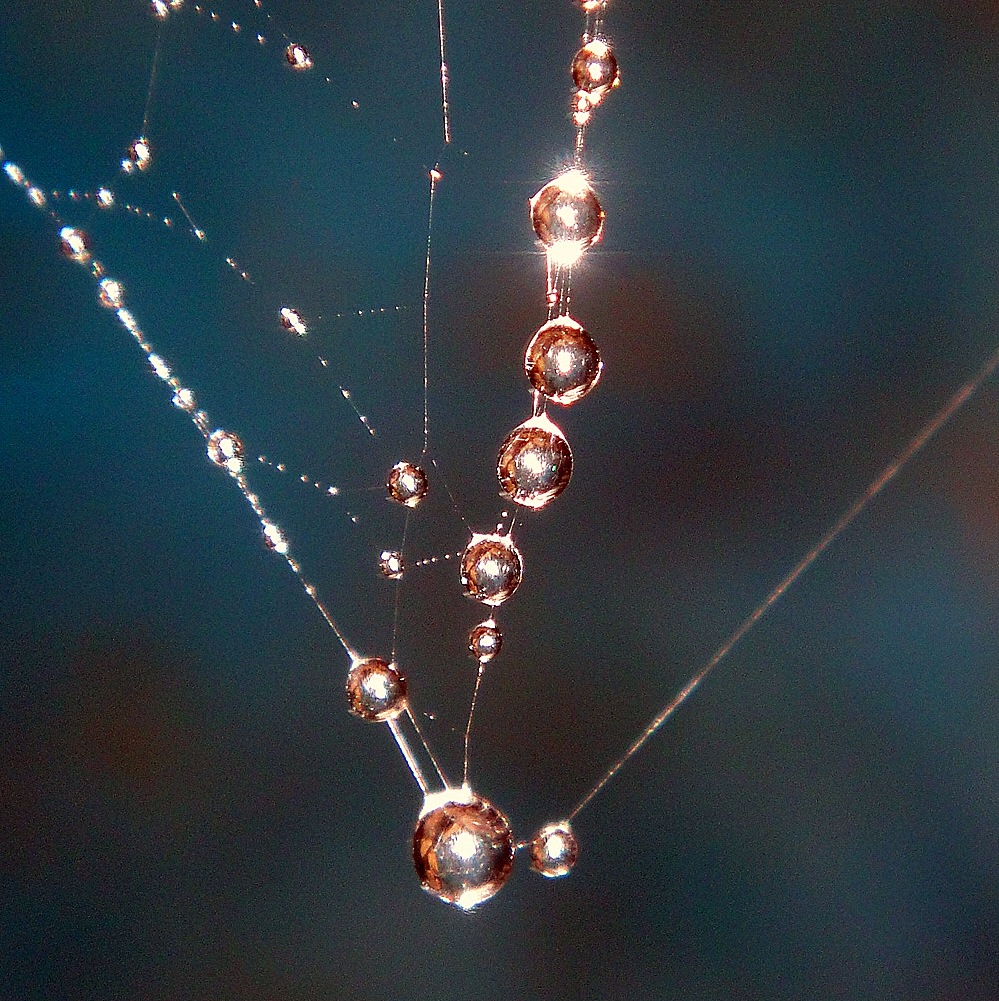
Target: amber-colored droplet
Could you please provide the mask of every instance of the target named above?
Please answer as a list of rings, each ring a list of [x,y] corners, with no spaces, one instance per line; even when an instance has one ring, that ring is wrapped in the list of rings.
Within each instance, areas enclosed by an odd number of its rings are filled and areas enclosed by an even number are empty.
[[[540,327],[530,342],[525,353],[525,371],[533,387],[553,402],[566,406],[573,404],[588,394],[596,385],[602,373],[602,363],[598,349],[586,330],[568,315],[554,318]]]
[[[526,420],[511,432],[502,444],[497,461],[497,474],[502,494],[518,504],[539,510],[564,491],[570,480],[572,471],[572,454],[568,443],[561,431],[544,413]]]
[[[602,231],[605,214],[584,173],[576,168],[564,172],[537,192],[530,201],[532,224],[538,237],[547,249],[553,262],[559,265],[572,265],[585,250],[599,239]]]
[[[413,855],[416,871],[425,890],[447,903],[468,910],[494,896],[505,883],[513,868],[514,844],[509,821],[499,810],[464,786],[460,789],[448,789],[427,797],[413,835]]]
[[[497,534],[474,534],[461,557],[460,580],[466,595],[487,605],[496,606],[507,600],[516,590],[522,581],[523,565],[521,556],[510,537]]]
[[[596,105],[608,92],[619,84],[620,76],[616,58],[609,44],[603,39],[595,39],[580,47],[573,60],[571,69],[573,81],[578,90],[587,96],[590,105]]]
[[[415,508],[428,493],[428,481],[425,471],[420,467],[407,461],[399,461],[389,471],[386,484],[389,499],[404,506]]]
[[[545,825],[530,843],[531,869],[543,876],[550,878],[562,877],[568,874],[574,866],[578,857],[578,843],[571,829],[568,820]]]
[[[352,663],[347,676],[346,689],[349,710],[355,716],[369,722],[378,722],[393,719],[406,709],[406,681],[396,665],[377,657],[356,659]]]

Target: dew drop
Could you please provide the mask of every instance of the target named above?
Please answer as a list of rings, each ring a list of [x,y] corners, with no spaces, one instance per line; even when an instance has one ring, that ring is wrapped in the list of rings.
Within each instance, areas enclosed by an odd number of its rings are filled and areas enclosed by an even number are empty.
[[[468,642],[468,648],[473,657],[481,664],[489,663],[499,653],[502,647],[503,637],[494,620],[490,618],[477,625],[470,630]]]
[[[111,208],[114,204],[114,195],[112,191],[106,187],[102,187],[97,190],[96,197],[99,206],[103,208]]]
[[[289,545],[286,537],[280,528],[275,524],[266,520],[262,520],[261,525],[264,542],[267,547],[280,555],[287,555],[289,549]]]
[[[168,4],[162,0],[152,0],[150,6],[153,16],[160,20],[164,20],[168,17],[169,11]]]
[[[526,420],[511,432],[502,444],[497,461],[497,474],[502,494],[518,504],[535,509],[544,507],[564,490],[570,481],[572,470],[572,454],[568,443],[561,431],[544,413]]]
[[[77,263],[86,263],[90,258],[90,252],[89,241],[86,235],[82,230],[65,225],[60,231],[60,250],[66,258]]]
[[[294,333],[304,338],[308,332],[308,328],[300,313],[292,307],[284,306],[279,311],[279,317],[281,325],[284,329]]]
[[[172,403],[179,409],[185,412],[190,413],[194,411],[196,407],[196,400],[195,395],[191,389],[183,387],[176,391],[172,399]]]
[[[554,263],[567,266],[573,264],[585,250],[600,238],[605,215],[593,190],[584,173],[576,168],[564,172],[537,192],[530,201],[532,223],[538,237],[547,248]]]
[[[225,469],[233,476],[238,476],[243,470],[243,445],[239,437],[235,433],[222,429],[218,429],[209,436],[207,447],[208,458],[219,467]]]
[[[598,349],[586,330],[568,315],[554,318],[546,323],[537,331],[527,347],[525,358],[525,371],[533,387],[555,403],[565,406],[573,404],[589,393],[598,382],[602,371],[602,364]]]
[[[380,553],[379,564],[379,568],[381,575],[390,580],[399,580],[403,578],[405,567],[405,563],[401,554],[396,551],[387,550]]]
[[[152,161],[152,148],[147,138],[139,135],[130,145],[126,153],[126,157],[122,162],[122,170],[127,173],[134,171],[132,170],[144,171],[149,167]]]
[[[596,105],[612,89],[620,84],[620,76],[616,58],[609,44],[604,39],[594,39],[580,48],[573,59],[571,70],[574,84],[582,94],[585,94],[590,105]]]
[[[404,460],[395,464],[389,472],[386,484],[389,499],[409,508],[414,508],[424,499],[428,491],[428,480],[425,472],[421,467]]]
[[[406,681],[396,665],[377,657],[354,659],[348,673],[345,689],[347,695],[349,712],[361,719],[371,722],[378,722],[393,719],[406,709]]]
[[[578,857],[578,843],[571,829],[568,820],[544,825],[530,844],[531,869],[548,878],[562,877],[568,874],[574,866]]]
[[[510,598],[521,583],[523,575],[523,561],[510,536],[495,534],[481,534],[475,533],[461,556],[460,580],[466,595],[487,605],[496,606]]]
[[[99,290],[99,300],[102,305],[109,309],[119,309],[123,301],[124,289],[120,282],[109,277],[101,278],[98,286]]]
[[[313,64],[313,60],[308,50],[303,45],[296,43],[290,43],[285,50],[285,57],[288,64],[291,68],[297,71],[304,71],[312,68]]]
[[[413,837],[414,864],[423,888],[440,900],[466,910],[471,909],[494,896],[505,883],[513,868],[514,844],[509,821],[499,810],[464,786],[460,789],[447,789],[426,797]]]

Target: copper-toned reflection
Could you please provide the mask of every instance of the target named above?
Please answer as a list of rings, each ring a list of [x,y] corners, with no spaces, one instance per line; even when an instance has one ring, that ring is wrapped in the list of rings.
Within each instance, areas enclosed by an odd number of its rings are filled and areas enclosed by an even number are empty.
[[[349,710],[352,714],[366,721],[377,722],[395,718],[406,709],[406,681],[396,665],[379,658],[364,658],[353,661],[345,684]]]
[[[601,234],[605,214],[585,175],[579,169],[570,169],[544,186],[530,201],[532,224],[538,237],[548,250],[553,262],[558,265],[572,265],[586,249],[598,240]]]
[[[576,863],[578,856],[578,844],[567,820],[544,826],[530,843],[531,869],[546,877],[553,878],[567,875]]]
[[[570,316],[561,316],[548,321],[537,331],[527,347],[525,358],[525,371],[533,387],[553,402],[566,406],[575,403],[590,392],[598,382],[602,371],[602,364],[599,351],[586,330]]]
[[[591,105],[596,105],[610,90],[618,85],[620,79],[617,61],[608,43],[601,39],[594,39],[580,48],[574,57],[571,70],[574,83],[580,92],[584,93]]]
[[[466,595],[485,604],[495,606],[504,602],[513,594],[521,582],[523,574],[523,565],[521,556],[510,537],[497,534],[475,534],[464,551],[461,561],[460,580]]]
[[[466,788],[447,790],[427,797],[413,836],[413,854],[416,871],[425,890],[444,901],[464,909],[470,909],[490,898],[502,887],[512,871],[514,854],[514,843],[508,820],[498,809]]]
[[[497,474],[502,494],[518,504],[535,509],[544,507],[564,490],[570,481],[572,470],[572,454],[568,443],[561,431],[546,415],[542,414],[524,422],[508,435],[501,447],[497,461]]]
[[[285,57],[288,64],[291,68],[297,71],[303,71],[312,68],[313,64],[313,60],[308,50],[301,44],[293,43],[288,45],[285,51]]]
[[[60,231],[60,250],[66,258],[76,263],[86,263],[90,258],[90,251],[89,242],[85,232],[75,227],[65,226]]]
[[[468,650],[481,665],[491,661],[500,651],[502,647],[503,637],[494,620],[490,618],[472,628],[469,633]]]
[[[207,446],[207,455],[214,464],[226,470],[233,476],[237,476],[242,472],[244,451],[241,439],[233,432],[218,428],[208,439]]]
[[[428,493],[428,481],[425,471],[419,466],[407,461],[400,461],[393,466],[388,475],[386,485],[389,498],[397,503],[414,509]]]

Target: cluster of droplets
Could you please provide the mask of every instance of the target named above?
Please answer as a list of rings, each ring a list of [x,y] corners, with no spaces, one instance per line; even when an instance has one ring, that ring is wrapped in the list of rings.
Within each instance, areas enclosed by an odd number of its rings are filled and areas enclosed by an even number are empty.
[[[576,137],[572,163],[539,190],[529,202],[530,221],[546,255],[546,319],[527,343],[523,366],[533,397],[533,413],[504,437],[495,465],[501,497],[529,511],[544,508],[565,490],[571,480],[573,459],[567,438],[546,412],[548,402],[563,407],[579,402],[597,385],[603,368],[599,350],[587,330],[569,313],[572,266],[601,237],[606,216],[582,165],[583,137],[593,110],[620,81],[617,60],[601,26],[607,0],[580,0],[585,17],[582,44],[569,66],[574,89],[571,112]],[[505,814],[471,790],[467,778],[470,715],[466,738],[465,777],[461,785],[433,792],[413,769],[426,796],[413,837],[413,861],[424,889],[443,901],[468,909],[487,900],[499,890],[511,872],[517,848],[529,848],[531,869],[547,877],[565,876],[577,862],[578,844],[567,820],[546,824],[528,844],[516,845]],[[467,647],[478,668],[475,695],[485,666],[498,655],[504,642],[494,611],[513,596],[523,580],[524,562],[510,529],[499,524],[494,532],[473,532],[460,558],[460,584],[467,597],[489,608],[492,614],[469,631]],[[397,721],[409,711],[405,681],[396,664],[377,658],[353,658],[346,684],[351,713],[366,720],[388,722],[412,768],[412,753],[400,739]],[[427,479],[423,468],[402,460],[391,468],[386,482],[389,499],[412,509],[427,495]],[[378,560],[381,574],[392,581],[402,577],[405,567],[401,552],[385,549]]]

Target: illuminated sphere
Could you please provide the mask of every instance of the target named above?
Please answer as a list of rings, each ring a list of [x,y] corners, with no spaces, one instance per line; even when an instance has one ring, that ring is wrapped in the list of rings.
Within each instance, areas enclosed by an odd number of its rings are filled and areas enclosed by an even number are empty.
[[[561,431],[546,415],[541,414],[522,423],[509,434],[502,444],[497,461],[497,474],[502,494],[518,504],[535,509],[544,507],[564,490],[570,481],[572,470],[572,454],[568,443]]]
[[[128,148],[127,153],[128,160],[134,167],[140,171],[146,170],[150,165],[152,161],[152,148],[147,138],[140,136],[132,142]]]
[[[235,433],[220,429],[212,433],[208,439],[207,452],[209,458],[215,465],[227,470],[232,476],[237,476],[242,472],[244,449],[240,438]]]
[[[386,578],[392,580],[401,580],[405,571],[405,563],[401,554],[396,551],[387,550],[380,553],[379,564],[379,569],[381,574]]]
[[[372,722],[385,721],[396,717],[406,709],[406,681],[396,665],[379,658],[362,658],[353,661],[349,670],[346,683],[346,690],[349,711],[358,718]]]
[[[501,651],[503,638],[494,620],[489,619],[470,629],[468,648],[473,657],[482,665],[490,661]]]
[[[617,61],[608,43],[601,39],[594,39],[579,49],[573,60],[571,70],[575,86],[586,95],[591,105],[595,105],[613,88],[618,85],[620,79]]]
[[[605,215],[593,190],[583,173],[576,168],[565,172],[544,186],[530,201],[531,220],[536,234],[547,248],[554,263],[562,265],[572,265],[586,249],[600,238]]]
[[[562,877],[568,874],[574,866],[578,857],[578,844],[567,820],[549,824],[542,828],[530,843],[531,869],[543,876],[550,878]]]
[[[602,371],[602,364],[599,351],[586,330],[569,316],[561,316],[548,321],[537,331],[527,347],[525,358],[525,371],[533,387],[553,402],[565,406],[575,403],[589,393],[598,382]]]
[[[297,71],[304,71],[312,68],[313,64],[313,60],[308,50],[301,44],[293,43],[288,45],[285,51],[285,57],[288,64],[291,68]]]
[[[307,336],[308,330],[307,325],[299,312],[291,307],[285,306],[280,308],[279,313],[279,320],[281,325],[284,329],[297,335],[303,337]]]
[[[399,461],[390,469],[386,485],[389,498],[397,503],[414,509],[428,493],[428,482],[426,474],[422,468],[407,461]]]
[[[510,598],[521,582],[523,574],[522,558],[509,536],[494,534],[474,534],[461,558],[460,581],[467,596],[488,605],[497,606]]]
[[[90,248],[88,239],[84,231],[71,226],[65,226],[60,231],[60,250],[66,258],[77,263],[86,263],[90,258]]]
[[[469,910],[492,897],[503,885],[512,871],[514,855],[514,841],[508,820],[500,811],[466,787],[461,789],[449,789],[427,796],[413,836],[414,864],[424,890],[445,902]]]

